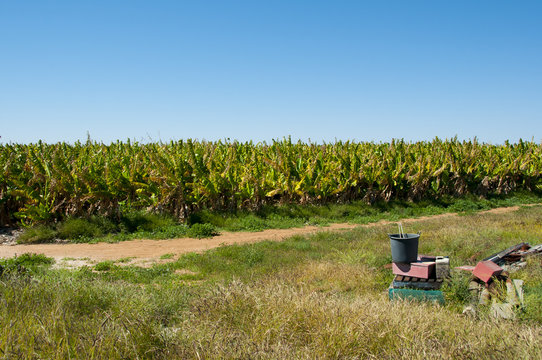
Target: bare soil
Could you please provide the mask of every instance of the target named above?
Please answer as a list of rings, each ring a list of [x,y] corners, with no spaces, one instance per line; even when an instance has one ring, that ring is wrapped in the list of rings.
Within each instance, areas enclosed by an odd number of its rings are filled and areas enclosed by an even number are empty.
[[[300,228],[266,230],[259,232],[225,232],[212,238],[203,239],[181,238],[162,240],[151,240],[147,239],[127,241],[117,243],[75,244],[71,243],[63,244],[0,245],[0,257],[4,258],[25,253],[32,253],[43,254],[63,263],[68,267],[75,267],[99,261],[131,258],[127,263],[136,264],[144,266],[157,262],[163,262],[175,260],[170,255],[170,259],[159,259],[166,254],[172,254],[176,257],[181,254],[192,252],[202,252],[223,245],[253,243],[266,240],[273,241],[280,241],[295,235],[304,235],[324,231],[336,231],[347,230],[359,227],[372,227],[398,223],[394,221],[382,220],[375,223],[360,225],[340,223],[325,227],[307,226]],[[440,218],[457,216],[456,212],[438,215],[401,220],[402,224]],[[506,213],[519,210],[518,205],[513,207],[499,208],[486,211],[483,213]]]

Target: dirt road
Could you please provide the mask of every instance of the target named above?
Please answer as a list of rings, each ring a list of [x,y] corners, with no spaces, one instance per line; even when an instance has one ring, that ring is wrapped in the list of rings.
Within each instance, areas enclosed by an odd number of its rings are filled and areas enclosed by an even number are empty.
[[[260,232],[225,232],[212,238],[204,239],[181,238],[164,240],[134,240],[115,243],[79,244],[45,244],[0,246],[0,257],[10,257],[27,253],[45,254],[58,260],[65,258],[84,258],[91,261],[116,260],[127,257],[142,260],[154,261],[164,254],[179,254],[191,252],[200,252],[223,245],[252,243],[265,240],[280,241],[295,235],[302,235],[324,231],[335,231],[346,230],[358,227],[370,227],[397,223],[383,220],[378,222],[365,225],[339,224],[333,224],[327,227],[306,226],[302,228],[280,229],[265,230]],[[400,220],[402,223],[406,223],[431,219],[458,216],[454,213]],[[499,208],[486,211],[486,213],[500,213],[516,211],[520,207]]]

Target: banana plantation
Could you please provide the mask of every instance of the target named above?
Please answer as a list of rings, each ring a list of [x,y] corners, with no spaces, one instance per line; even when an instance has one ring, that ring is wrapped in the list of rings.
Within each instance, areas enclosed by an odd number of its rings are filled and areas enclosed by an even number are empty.
[[[69,216],[103,215],[113,216],[129,209],[168,212],[181,219],[200,209],[221,210],[256,209],[264,204],[287,203],[323,203],[363,200],[369,203],[394,199],[416,200],[449,196],[502,194],[519,189],[534,191],[542,190],[542,145],[523,141],[513,144],[493,145],[454,139],[411,143],[395,140],[390,143],[338,142],[327,144],[302,143],[285,139],[271,143],[186,141],[144,144],[130,141],[105,144],[95,142],[44,144],[0,144],[0,225],[47,223]]]

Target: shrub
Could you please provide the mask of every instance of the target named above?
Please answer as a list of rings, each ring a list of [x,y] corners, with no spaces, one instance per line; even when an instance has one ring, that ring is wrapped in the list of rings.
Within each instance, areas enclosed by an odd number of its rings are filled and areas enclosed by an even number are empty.
[[[78,218],[71,218],[62,223],[59,227],[58,232],[58,236],[62,239],[76,239],[96,237],[102,235],[102,231],[98,225],[93,223],[86,219]]]
[[[42,254],[26,253],[19,256],[15,256],[11,258],[3,260],[0,260],[0,273],[11,273],[9,274],[18,273],[26,273],[28,269],[33,270],[43,267],[47,267],[54,264],[55,260]]]
[[[190,237],[199,238],[206,238],[218,235],[218,232],[214,226],[210,224],[204,224],[196,223],[189,228],[188,234]]]
[[[173,226],[178,225],[178,222],[170,216],[151,213],[147,213],[140,211],[136,211],[127,213],[122,216],[120,226],[123,231],[131,233],[138,231],[154,231]]]
[[[43,243],[50,242],[55,239],[56,233],[53,229],[49,227],[44,225],[33,227],[25,229],[23,233],[17,238],[17,242],[22,244],[27,243]]]
[[[95,267],[94,267],[96,271],[108,271],[114,268],[115,266],[113,261],[104,261],[96,264]]]

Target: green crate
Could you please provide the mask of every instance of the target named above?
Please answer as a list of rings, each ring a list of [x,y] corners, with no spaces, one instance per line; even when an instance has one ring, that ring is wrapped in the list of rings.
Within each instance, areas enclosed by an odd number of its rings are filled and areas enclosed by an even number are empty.
[[[405,288],[393,288],[391,285],[388,291],[390,300],[401,299],[424,301],[432,302],[444,305],[445,300],[442,291],[438,290],[421,290]]]

